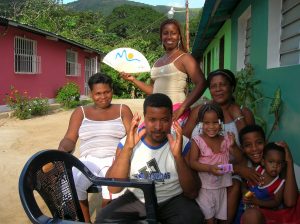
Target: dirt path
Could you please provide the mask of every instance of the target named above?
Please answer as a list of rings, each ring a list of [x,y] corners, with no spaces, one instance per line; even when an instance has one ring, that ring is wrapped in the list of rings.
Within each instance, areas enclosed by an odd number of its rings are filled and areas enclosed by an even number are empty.
[[[18,120],[14,118],[8,118],[0,119],[0,179],[2,183],[0,190],[0,223],[30,223],[21,205],[18,192],[18,180],[21,170],[28,159],[35,153],[44,149],[56,149],[60,140],[65,133],[67,128],[69,119],[72,111],[61,111],[56,113],[27,120]],[[131,108],[133,112],[137,112],[141,113],[143,100],[113,100],[113,103],[122,103],[126,104]]]

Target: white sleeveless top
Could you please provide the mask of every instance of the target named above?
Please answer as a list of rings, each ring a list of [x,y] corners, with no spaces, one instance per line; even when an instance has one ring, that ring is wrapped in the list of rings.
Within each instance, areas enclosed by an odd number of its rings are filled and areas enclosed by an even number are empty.
[[[184,53],[180,55],[179,55],[174,61],[166,65],[165,65],[158,67],[152,67],[151,72],[151,78],[154,82],[153,89],[153,93],[161,93],[165,94],[170,97],[174,105],[176,103],[181,103],[186,99],[185,88],[186,90],[187,80],[186,82],[188,75],[177,69],[174,63],[177,60],[182,56],[186,54]]]
[[[102,121],[97,121],[88,119],[85,115],[84,109],[85,108],[81,107],[84,117],[82,121],[81,125],[79,129],[80,149],[80,157],[85,157],[83,156],[91,155],[98,158],[106,158],[115,156],[116,149],[119,142],[126,134],[126,130],[121,117],[122,105],[120,107],[120,115],[117,119]]]

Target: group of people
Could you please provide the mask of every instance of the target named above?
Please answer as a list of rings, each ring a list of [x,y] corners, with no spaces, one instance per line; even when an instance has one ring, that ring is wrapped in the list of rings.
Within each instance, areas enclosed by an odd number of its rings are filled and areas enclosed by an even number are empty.
[[[165,54],[155,62],[151,70],[151,81],[149,85],[140,81],[130,74],[120,73],[121,77],[131,82],[147,94],[143,107],[144,125],[140,128],[141,116],[137,114],[133,115],[128,106],[112,104],[113,89],[111,78],[105,74],[97,73],[90,78],[88,83],[94,104],[77,108],[71,116],[67,132],[59,145],[59,149],[71,153],[75,148],[76,142],[80,138],[80,160],[97,176],[116,178],[135,178],[150,179],[155,181],[157,201],[158,199],[157,218],[160,223],[237,223],[265,223],[278,211],[269,211],[263,208],[293,207],[297,204],[298,192],[293,165],[293,159],[286,142],[267,143],[263,129],[255,123],[254,116],[248,108],[236,104],[233,97],[236,81],[234,74],[230,70],[220,69],[209,73],[206,80],[196,61],[185,49],[179,23],[173,19],[168,19],[161,24],[160,35]],[[117,187],[102,187],[103,202],[101,212],[97,214],[96,224],[108,219],[131,219],[133,215],[141,219],[145,217],[145,211],[142,192],[135,189],[124,189]],[[91,222],[86,191],[91,183],[78,171],[74,169],[73,174],[80,205],[86,222]],[[202,95],[207,86],[212,96],[212,101],[190,108]],[[186,92],[187,78],[192,80],[194,88],[187,96]],[[177,122],[187,118],[184,122]]]

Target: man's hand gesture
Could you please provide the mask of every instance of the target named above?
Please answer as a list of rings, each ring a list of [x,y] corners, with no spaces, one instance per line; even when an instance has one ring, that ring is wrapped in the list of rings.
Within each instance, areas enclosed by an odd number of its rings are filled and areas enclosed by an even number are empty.
[[[135,114],[134,115],[131,124],[129,132],[126,139],[125,146],[131,149],[133,149],[136,145],[141,139],[144,134],[145,136],[146,130],[144,129],[140,130],[140,132],[137,132],[139,123],[141,119],[140,115],[137,113]]]
[[[183,140],[182,129],[178,122],[176,121],[174,121],[173,124],[173,129],[174,129],[176,134],[176,138],[173,137],[172,134],[168,134],[167,136],[170,146],[171,151],[174,157],[181,156],[182,150],[182,144]]]

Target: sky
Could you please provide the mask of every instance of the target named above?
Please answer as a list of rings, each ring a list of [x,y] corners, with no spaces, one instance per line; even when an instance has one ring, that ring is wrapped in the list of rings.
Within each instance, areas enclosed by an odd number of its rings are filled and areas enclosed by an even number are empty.
[[[180,7],[184,8],[186,0],[130,0],[132,1],[139,2],[151,5],[166,5],[176,7]],[[190,0],[188,1],[189,5],[189,8],[199,8],[203,7],[205,0]],[[63,0],[64,4],[71,2],[73,2],[76,0]]]

